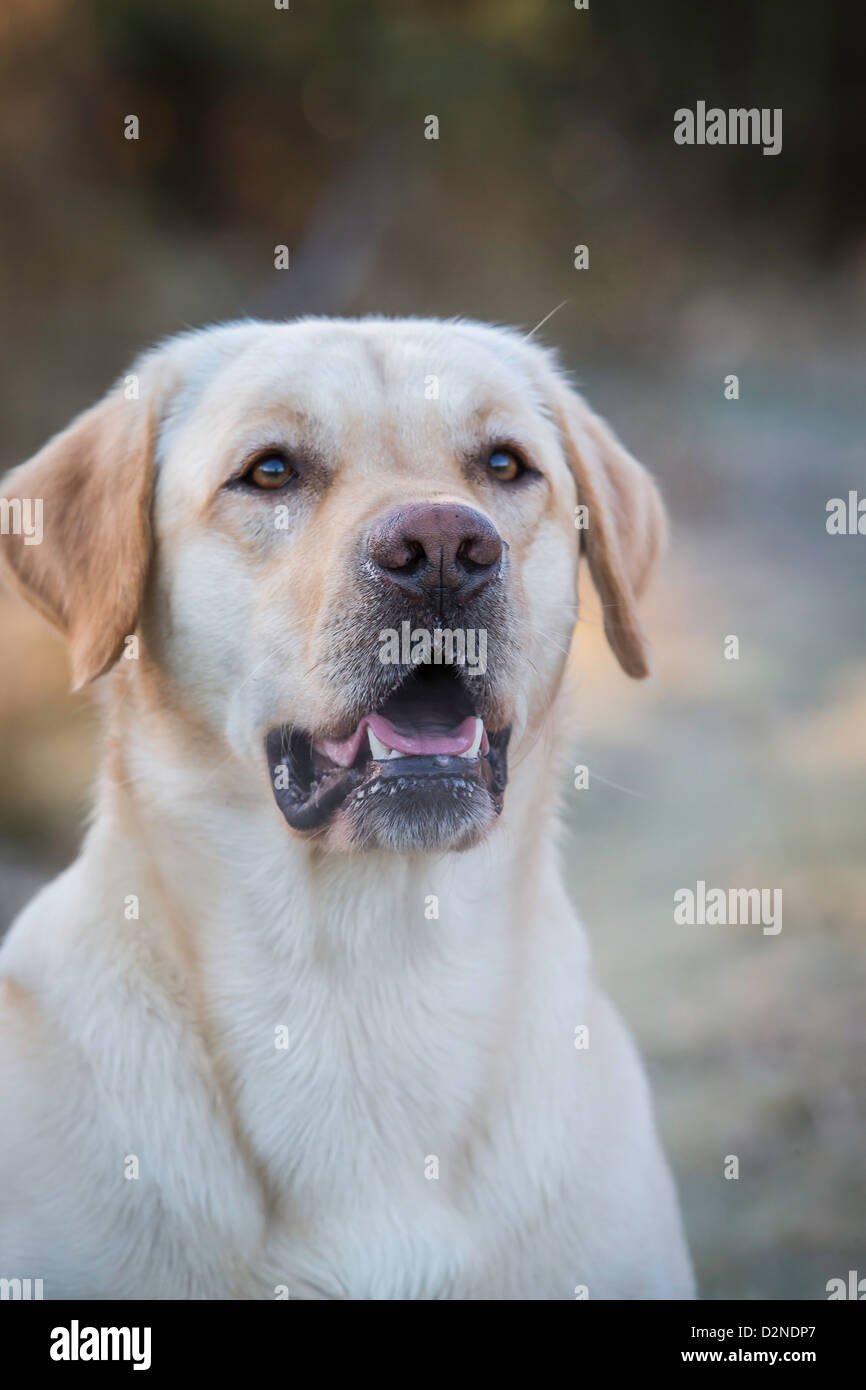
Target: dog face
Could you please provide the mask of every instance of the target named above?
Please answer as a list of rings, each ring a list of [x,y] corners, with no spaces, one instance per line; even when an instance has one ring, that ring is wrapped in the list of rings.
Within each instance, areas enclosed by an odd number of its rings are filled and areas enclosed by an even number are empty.
[[[514,333],[472,324],[375,320],[240,324],[183,336],[143,357],[120,386],[6,481],[7,514],[25,499],[42,498],[44,539],[32,547],[10,527],[1,547],[9,575],[70,640],[76,687],[109,669],[135,631],[162,696],[256,774],[295,835],[320,837],[331,849],[462,850],[483,838],[504,806],[508,752],[537,735],[558,688],[577,610],[577,567],[582,548],[602,597],[609,641],[629,675],[646,675],[648,652],[635,605],[663,535],[661,504],[649,477],[561,379],[547,353]]]

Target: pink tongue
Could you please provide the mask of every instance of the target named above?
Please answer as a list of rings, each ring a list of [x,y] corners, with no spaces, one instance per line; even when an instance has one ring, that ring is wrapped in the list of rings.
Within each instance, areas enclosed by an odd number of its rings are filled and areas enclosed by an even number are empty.
[[[392,722],[378,714],[367,715],[367,721],[374,734],[390,748],[410,755],[435,754],[459,754],[465,752],[471,747],[476,731],[476,718],[470,715],[451,731],[440,732],[422,730],[407,733],[399,731]]]
[[[456,755],[466,752],[471,747],[476,731],[476,717],[469,716],[453,729],[443,732],[428,730],[402,732],[389,720],[377,713],[363,717],[355,731],[344,740],[336,740],[325,738],[315,741],[314,748],[340,767],[351,767],[354,763],[368,724],[376,736],[389,748],[410,755],[433,755],[437,754]],[[486,731],[482,735],[481,752],[486,753],[488,747]]]

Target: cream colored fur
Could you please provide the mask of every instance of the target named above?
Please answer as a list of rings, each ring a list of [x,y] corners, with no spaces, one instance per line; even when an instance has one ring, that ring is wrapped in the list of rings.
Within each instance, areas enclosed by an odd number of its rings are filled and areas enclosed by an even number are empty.
[[[46,1297],[135,1298],[572,1299],[585,1285],[590,1298],[690,1298],[694,1290],[673,1187],[657,1139],[645,1077],[628,1034],[596,982],[583,930],[562,884],[557,851],[557,788],[569,766],[574,699],[565,668],[577,611],[578,500],[591,508],[585,547],[617,656],[631,675],[645,675],[649,657],[635,604],[662,538],[662,509],[648,476],[564,382],[547,353],[512,333],[469,323],[317,320],[283,325],[244,323],[182,336],[138,362],[139,399],[117,390],[7,480],[6,496],[44,496],[46,537],[40,548],[2,539],[7,575],[68,635],[77,684],[101,674],[107,746],[92,824],[79,857],[16,921],[0,953],[0,1277],[43,1277]],[[351,635],[354,555],[365,525],[390,502],[445,499],[466,502],[490,515],[509,544],[510,684],[499,697],[513,728],[504,812],[478,845],[461,853],[351,853],[337,832],[309,840],[290,832],[272,797],[262,739],[280,721],[323,730],[340,722],[340,647]],[[280,435],[292,447],[300,430],[325,471],[281,534],[223,484],[249,453]],[[459,462],[486,430],[520,442],[544,478],[518,494],[473,481]],[[589,1027],[590,1048],[575,1050],[577,1026]],[[137,660],[123,655],[133,631],[140,641]],[[424,915],[431,894],[438,898],[439,920]]]

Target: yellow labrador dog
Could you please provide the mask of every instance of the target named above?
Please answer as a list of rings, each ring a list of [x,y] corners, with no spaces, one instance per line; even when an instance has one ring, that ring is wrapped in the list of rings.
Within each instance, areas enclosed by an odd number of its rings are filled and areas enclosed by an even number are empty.
[[[120,385],[6,480],[5,574],[68,638],[75,688],[102,676],[107,737],[95,816],[80,856],[15,922],[0,956],[0,1277],[43,1278],[46,1297],[456,1299],[689,1298],[694,1290],[673,1186],[657,1139],[646,1082],[629,1036],[599,988],[557,865],[556,787],[568,765],[571,694],[564,685],[582,547],[603,602],[608,641],[629,676],[645,676],[649,657],[636,604],[662,539],[663,515],[652,479],[569,387],[545,351],[515,333],[471,323],[377,319],[245,322],[183,335],[141,358]],[[41,545],[11,524],[38,500],[44,521]]]

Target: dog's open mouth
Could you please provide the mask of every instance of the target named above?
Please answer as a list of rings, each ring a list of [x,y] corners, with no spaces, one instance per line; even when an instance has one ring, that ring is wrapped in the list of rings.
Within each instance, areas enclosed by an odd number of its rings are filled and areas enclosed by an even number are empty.
[[[359,842],[372,840],[403,848],[450,844],[475,838],[468,830],[500,812],[506,782],[509,729],[487,730],[474,697],[451,666],[420,666],[411,671],[379,708],[369,711],[342,737],[318,736],[285,726],[274,728],[267,737],[267,752],[276,800],[288,823],[298,831],[319,831],[342,809],[352,818],[351,838]]]

